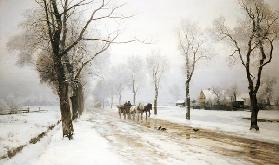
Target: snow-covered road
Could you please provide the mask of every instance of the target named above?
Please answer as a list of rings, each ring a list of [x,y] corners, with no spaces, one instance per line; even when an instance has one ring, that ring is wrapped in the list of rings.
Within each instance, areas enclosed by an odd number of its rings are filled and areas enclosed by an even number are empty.
[[[0,160],[0,164],[15,165],[25,164],[38,165],[59,165],[96,164],[94,165],[114,164],[125,165],[123,164],[145,165],[154,164],[158,165],[171,164],[177,165],[194,164],[278,164],[279,160],[277,156],[279,152],[279,145],[275,144],[257,141],[220,133],[205,129],[200,129],[195,132],[192,127],[186,125],[174,123],[164,120],[151,118],[139,122],[131,120],[120,119],[116,111],[109,109],[104,110],[96,110],[86,113],[74,123],[75,133],[74,139],[70,141],[62,138],[61,129],[61,124],[52,131],[44,138],[36,144],[25,147],[21,152],[11,159],[4,159]],[[167,131],[160,131],[156,129],[160,126],[165,127]]]
[[[251,116],[251,112],[247,111],[226,111],[214,110],[192,109],[191,112],[191,120],[185,120],[185,108],[181,107],[173,106],[158,106],[158,116],[151,115],[151,118],[160,119],[165,120],[183,125],[201,128],[207,129],[216,132],[228,134],[241,137],[263,141],[271,143],[275,143],[279,144],[279,122],[277,122],[279,119],[279,110],[263,110],[259,111],[258,117],[259,121],[261,119],[273,120],[274,122],[262,122],[258,121],[258,126],[260,127],[260,131],[249,131],[250,125],[250,120],[245,119],[243,118],[248,118]]]
[[[116,113],[109,110],[102,111],[96,111],[88,115],[86,120],[91,122],[93,128],[110,142],[114,151],[120,154],[123,159],[130,164],[251,164],[267,164],[265,163],[275,164],[279,162],[278,159],[273,156],[279,154],[279,149],[278,145],[274,145],[269,144],[221,134],[216,133],[205,130],[193,131],[191,127],[184,126],[157,119],[148,119],[147,121],[137,122],[130,120],[119,119],[119,117]],[[168,128],[166,132],[159,131],[155,129],[161,126]]]

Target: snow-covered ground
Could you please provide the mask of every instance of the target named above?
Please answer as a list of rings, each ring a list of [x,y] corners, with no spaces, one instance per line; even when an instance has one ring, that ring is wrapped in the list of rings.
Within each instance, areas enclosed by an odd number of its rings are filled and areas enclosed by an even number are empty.
[[[120,119],[115,110],[108,108],[104,110],[99,110],[89,111],[76,121],[74,123],[75,134],[74,139],[70,141],[62,138],[61,123],[51,131],[36,144],[31,144],[27,146],[13,158],[0,160],[0,164],[13,165],[29,164],[34,165],[52,165],[101,164],[133,164],[137,165],[162,164],[233,164],[274,163],[278,159],[274,159],[271,153],[279,151],[277,146],[273,149],[259,143],[255,146],[244,140],[230,139],[231,136],[227,136],[205,135],[201,132],[194,132],[192,129],[186,130],[185,134],[177,134],[169,128],[166,132],[158,131],[157,127],[162,124],[150,119],[137,122],[138,121]],[[261,131],[257,133],[249,131],[249,120],[245,120],[240,118],[251,116],[249,112],[239,111],[237,112],[192,110],[192,120],[187,122],[184,118],[185,114],[185,110],[175,107],[165,107],[158,108],[158,115],[154,118],[164,119],[175,123],[184,124],[196,127],[200,127],[238,135],[267,141],[278,142],[275,137],[278,137],[278,123],[259,123]],[[35,113],[1,116],[1,153],[8,147],[13,147],[24,144],[34,136],[41,132],[46,130],[47,126],[56,122],[60,117],[58,109],[53,107],[52,109],[44,113]],[[278,111],[261,111],[258,118],[278,119]],[[172,125],[175,129],[179,129],[177,125]],[[263,138],[267,135],[272,137]],[[9,137],[8,133],[14,135]]]
[[[273,143],[279,143],[279,122],[258,122],[259,128],[260,126],[260,131],[257,132],[249,130],[250,126],[250,120],[244,119],[242,118],[250,118],[251,112],[245,111],[223,111],[207,110],[203,110],[197,109],[191,110],[191,121],[185,119],[185,108],[178,107],[174,106],[159,106],[158,109],[158,116],[151,115],[152,118],[167,120],[176,123],[184,124],[189,126],[203,128],[225,133],[239,136]],[[260,119],[274,119],[279,120],[279,110],[263,110],[259,112],[258,117]]]
[[[15,165],[27,164],[42,165],[61,165],[66,164],[70,165],[83,164],[107,164],[111,163],[116,164],[124,164],[118,157],[118,155],[109,151],[110,146],[107,140],[99,135],[92,127],[91,122],[86,121],[81,118],[80,121],[74,123],[75,133],[75,138],[70,141],[65,138],[62,138],[61,123],[55,129],[51,131],[37,143],[28,145],[14,157],[10,159],[8,158],[0,160],[0,164]],[[41,110],[48,110],[43,112],[15,114],[9,115],[1,115],[0,118],[1,125],[0,130],[0,147],[1,155],[6,154],[7,150],[28,143],[30,139],[36,136],[40,133],[47,130],[48,126],[57,122],[60,118],[59,107],[55,106],[51,107],[40,107]],[[30,111],[37,111],[39,107],[30,107]]]
[[[37,112],[31,112],[34,111],[38,111],[39,107],[33,107],[30,107],[30,113],[26,113],[6,115],[0,115],[0,156],[6,154],[9,149],[20,146],[21,145],[27,144],[31,138],[35,137],[42,132],[47,130],[48,126],[57,122],[60,118],[60,114],[59,107],[55,106],[40,107],[41,110],[45,110],[47,111]]]
[[[69,165],[84,164],[106,165],[107,164],[119,164],[123,165],[128,164],[142,165],[157,164],[173,164],[177,165],[182,164],[238,164],[250,164],[248,161],[230,157],[210,151],[211,147],[201,147],[201,141],[208,143],[206,140],[193,138],[187,140],[169,136],[168,134],[147,127],[133,121],[120,119],[116,113],[110,110],[89,112],[81,117],[78,121],[74,123],[75,129],[75,134],[74,139],[70,141],[62,138],[61,132],[61,128],[57,127],[54,131],[38,143],[34,145],[30,145],[24,149],[12,159],[3,161],[6,165],[22,164],[41,165],[61,165],[65,164]]]
[[[14,158],[10,159],[2,160],[2,163],[8,165],[19,165],[23,164],[34,165],[61,165],[68,164],[66,165],[89,164],[101,165],[108,164],[125,164],[118,155],[110,150],[111,150],[109,142],[104,138],[99,135],[92,127],[92,123],[85,120],[81,119],[82,120],[74,123],[75,129],[75,134],[74,139],[70,141],[66,138],[62,139],[61,124],[53,131],[49,133],[49,135],[36,144],[30,145],[23,149],[21,153],[17,154]]]

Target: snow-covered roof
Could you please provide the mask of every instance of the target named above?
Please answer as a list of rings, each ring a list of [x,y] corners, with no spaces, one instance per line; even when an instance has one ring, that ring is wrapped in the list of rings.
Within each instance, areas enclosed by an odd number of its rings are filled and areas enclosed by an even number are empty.
[[[177,100],[176,103],[185,103],[185,101],[183,100]]]

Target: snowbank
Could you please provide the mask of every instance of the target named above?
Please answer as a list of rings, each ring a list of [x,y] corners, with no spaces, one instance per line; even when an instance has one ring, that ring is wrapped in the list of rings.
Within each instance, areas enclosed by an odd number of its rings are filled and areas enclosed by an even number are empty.
[[[68,139],[62,137],[61,125],[53,132],[38,143],[34,145],[30,145],[22,150],[22,152],[17,155],[13,158],[3,163],[8,164],[6,165],[13,164],[47,165],[60,165],[65,164],[69,165],[86,164],[102,165],[105,164],[124,164],[117,154],[110,151],[110,147],[109,142],[98,134],[92,127],[92,123],[85,120],[87,119],[85,114],[79,121],[74,124],[75,131],[75,135],[73,140],[69,141]]]
[[[194,127],[198,127],[208,129],[215,131],[222,132],[248,138],[274,143],[279,143],[279,122],[257,122],[260,128],[260,132],[251,131],[249,130],[250,126],[250,121],[242,118],[250,118],[251,113],[247,111],[225,111],[207,110],[203,110],[197,109],[191,110],[191,120],[189,121],[185,119],[185,108],[176,107],[172,106],[162,106],[158,108],[158,115],[156,116],[153,115],[150,117],[166,120],[177,123],[188,125]],[[270,111],[264,110],[259,112],[258,118],[269,119],[279,119],[279,110],[268,110]]]

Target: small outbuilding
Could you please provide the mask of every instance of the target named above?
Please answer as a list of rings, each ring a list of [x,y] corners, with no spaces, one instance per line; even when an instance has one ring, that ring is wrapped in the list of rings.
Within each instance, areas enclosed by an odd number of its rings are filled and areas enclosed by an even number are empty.
[[[233,101],[232,104],[233,109],[243,109],[244,107],[244,100],[235,100],[237,101]]]
[[[176,102],[176,106],[185,106],[185,100],[177,100]]]

